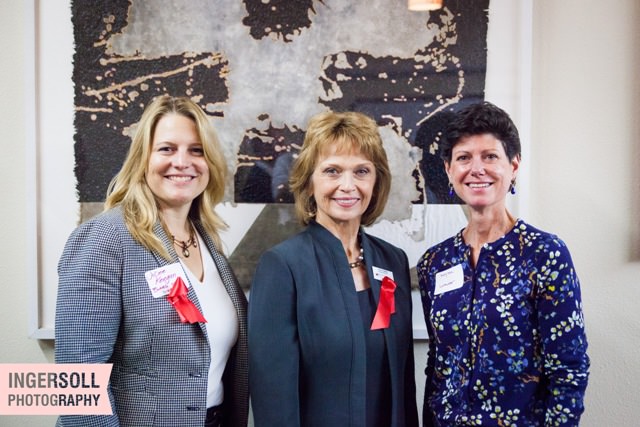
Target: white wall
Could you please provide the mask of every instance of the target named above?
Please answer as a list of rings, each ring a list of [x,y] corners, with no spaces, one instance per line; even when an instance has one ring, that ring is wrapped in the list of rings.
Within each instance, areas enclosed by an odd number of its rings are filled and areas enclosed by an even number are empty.
[[[619,427],[640,425],[640,394],[637,390],[640,379],[640,313],[635,309],[640,297],[640,88],[636,69],[640,71],[640,3],[636,0],[614,0],[604,3],[593,0],[534,0],[534,30],[532,147],[530,157],[524,159],[532,168],[529,222],[560,235],[571,248],[582,284],[592,367],[583,427]],[[29,257],[27,251],[27,210],[25,192],[27,172],[25,164],[24,19],[25,9],[23,0],[1,0],[0,5],[0,107],[0,195],[0,329],[1,333],[0,362],[44,363],[53,361],[51,343],[27,339]],[[33,427],[53,425],[53,417],[0,417],[0,424],[7,427],[29,425]],[[424,365],[424,345],[418,345],[416,358]],[[418,371],[418,386],[422,391],[423,375]]]
[[[29,309],[27,279],[29,267],[26,260],[32,257],[28,254],[26,219],[27,211],[25,190],[27,176],[25,150],[25,75],[25,11],[24,2],[20,0],[2,0],[0,4],[0,193],[0,340],[0,363],[44,363],[53,362],[53,348],[51,343],[35,341],[27,338]],[[33,427],[54,425],[55,418],[47,416],[31,417],[18,417],[0,416],[0,425],[8,427],[29,425]]]
[[[640,3],[636,0],[613,0],[605,2],[590,0],[534,0],[533,110],[532,159],[523,159],[532,163],[532,186],[531,221],[560,235],[570,246],[581,282],[592,366],[583,426],[640,426],[640,345],[640,312],[637,305],[640,299],[640,108],[638,74],[640,67]]]

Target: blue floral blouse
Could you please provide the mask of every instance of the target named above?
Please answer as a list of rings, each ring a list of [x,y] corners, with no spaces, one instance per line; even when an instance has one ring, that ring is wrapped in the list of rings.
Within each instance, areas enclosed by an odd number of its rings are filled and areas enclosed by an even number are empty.
[[[511,232],[496,241],[482,247],[475,270],[471,264],[471,249],[463,241],[462,232],[429,249],[420,260],[417,267],[424,312],[430,339],[426,375],[424,426],[577,426],[583,409],[583,397],[587,386],[589,362],[578,279],[567,247],[558,237],[542,231],[518,220]]]

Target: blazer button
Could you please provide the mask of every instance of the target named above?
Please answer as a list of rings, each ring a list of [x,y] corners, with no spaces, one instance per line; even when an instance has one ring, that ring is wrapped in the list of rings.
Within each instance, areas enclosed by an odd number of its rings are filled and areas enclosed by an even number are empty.
[[[200,409],[199,407],[195,406],[188,406],[185,408],[189,411],[199,411]]]

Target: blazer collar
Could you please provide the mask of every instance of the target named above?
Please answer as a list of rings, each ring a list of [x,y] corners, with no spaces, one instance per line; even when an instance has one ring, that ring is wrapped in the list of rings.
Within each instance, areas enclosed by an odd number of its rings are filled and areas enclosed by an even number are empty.
[[[342,249],[342,244],[340,240],[332,233],[326,228],[315,221],[313,221],[308,224],[307,231],[310,233],[317,239],[325,244],[334,245],[338,244]],[[362,227],[360,227],[359,232],[360,236],[364,239],[366,234],[363,231]]]

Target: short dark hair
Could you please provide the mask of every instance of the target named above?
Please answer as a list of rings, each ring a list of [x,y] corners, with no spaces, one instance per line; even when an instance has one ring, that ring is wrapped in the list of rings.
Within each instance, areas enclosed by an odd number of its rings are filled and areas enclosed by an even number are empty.
[[[486,101],[478,103],[472,104],[457,112],[455,118],[449,122],[441,147],[441,155],[444,162],[451,163],[452,149],[462,138],[470,136],[486,134],[491,134],[501,142],[510,161],[521,154],[521,145],[518,130],[509,115],[502,109],[489,102]]]

